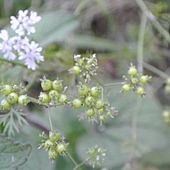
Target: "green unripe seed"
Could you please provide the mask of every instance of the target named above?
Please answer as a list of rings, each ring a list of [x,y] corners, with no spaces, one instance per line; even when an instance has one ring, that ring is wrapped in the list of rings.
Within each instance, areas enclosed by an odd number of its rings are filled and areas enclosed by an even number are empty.
[[[2,88],[1,93],[7,96],[8,95],[12,92],[12,87],[10,85],[6,84],[7,85],[3,85]]]
[[[18,102],[18,94],[14,92],[13,92],[11,93],[7,96],[7,98],[8,102],[12,104],[14,104]]]
[[[49,98],[48,94],[47,94],[43,92],[41,92],[39,96],[39,101],[43,103],[48,103],[49,102]]]
[[[59,92],[56,90],[50,90],[49,94],[49,98],[52,100],[57,100],[58,96],[59,96]]]
[[[61,142],[62,143],[58,143],[57,146],[57,151],[59,154],[66,153],[67,149],[67,145],[66,144]]]
[[[52,149],[48,150],[48,155],[49,159],[52,159],[53,160],[57,158],[58,154],[57,150],[55,149]]]
[[[132,85],[133,84],[137,84],[138,80],[137,78],[131,78]]]
[[[141,95],[145,94],[144,93],[144,88],[139,86],[138,88],[137,86],[136,93],[136,94]]]
[[[140,82],[140,83],[144,84],[148,82],[148,76],[146,75],[142,75],[139,80]]]
[[[49,137],[50,141],[55,142],[56,142],[60,139],[61,135],[60,133],[54,131],[50,131],[49,133]]]
[[[105,118],[105,116],[104,115],[100,115],[99,118],[100,121],[103,122]]]
[[[166,110],[164,111],[163,111],[162,115],[165,121],[166,122],[170,122],[170,111]]]
[[[97,86],[93,87],[90,89],[90,94],[94,97],[98,97],[101,93],[101,89]]]
[[[68,99],[66,95],[64,94],[60,94],[58,98],[58,103],[62,104],[66,104],[68,101]]]
[[[93,106],[93,103],[94,105],[95,99],[91,96],[89,96],[85,98],[85,104],[89,107]]]
[[[98,109],[102,109],[105,105],[104,101],[102,99],[98,99],[95,104],[95,107]]]
[[[168,94],[170,93],[170,85],[166,85],[164,89],[165,93]]]
[[[9,110],[11,108],[11,104],[9,103],[7,99],[3,99],[0,104],[0,108],[1,106],[3,110]]]
[[[59,90],[63,88],[62,81],[60,80],[55,80],[52,82],[52,86],[54,90]]]
[[[90,79],[90,74],[86,74],[85,77],[86,79]]]
[[[48,138],[45,142],[44,147],[48,149],[53,148],[55,147],[55,143],[49,139]]]
[[[86,96],[88,93],[88,86],[84,85],[80,85],[78,88],[78,94],[82,96]]]
[[[130,84],[124,84],[122,87],[122,91],[124,92],[128,92],[132,89],[131,88]]]
[[[47,79],[43,79],[41,83],[41,86],[44,91],[47,91],[51,89],[52,88],[52,84],[51,80]]]
[[[72,105],[74,108],[78,108],[77,109],[82,107],[82,101],[79,99],[75,99],[72,101]]]
[[[170,78],[167,78],[166,83],[166,84],[170,86]]]
[[[91,117],[95,115],[96,112],[95,111],[93,108],[88,108],[85,112],[85,113],[87,117]]]
[[[72,69],[72,73],[75,74],[79,74],[81,70],[79,66],[74,66]]]
[[[85,69],[89,71],[91,69],[91,65],[87,64],[86,66],[85,64]]]
[[[131,76],[136,76],[137,74],[137,69],[133,66],[131,66],[128,71],[128,74]]]
[[[30,101],[28,96],[26,95],[20,95],[18,98],[18,103],[21,105],[26,106]]]

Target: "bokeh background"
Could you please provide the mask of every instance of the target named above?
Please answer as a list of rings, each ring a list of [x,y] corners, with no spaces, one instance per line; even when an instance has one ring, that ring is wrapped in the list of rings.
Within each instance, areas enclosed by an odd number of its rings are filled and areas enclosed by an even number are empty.
[[[23,83],[27,84],[32,82],[32,85],[28,92],[32,97],[37,97],[40,91],[40,83],[39,78],[45,76],[51,79],[58,77],[64,80],[65,85],[69,85],[68,90],[69,96],[74,95],[73,89],[76,85],[67,70],[73,65],[73,58],[74,54],[81,54],[85,56],[96,53],[99,65],[98,75],[98,79],[102,84],[106,84],[123,81],[122,76],[126,74],[131,62],[137,66],[137,60],[139,33],[142,12],[135,0],[23,0],[0,0],[0,29],[9,29],[10,16],[16,16],[19,10],[31,9],[37,12],[43,18],[36,26],[36,33],[31,37],[43,47],[43,54],[46,62],[42,62],[38,70],[33,72],[19,66],[15,66],[2,62],[0,68],[1,76],[8,82]],[[102,127],[97,125],[91,125],[86,121],[78,121],[77,117],[81,111],[76,111],[68,106],[53,108],[51,110],[54,127],[64,135],[69,143],[69,151],[78,162],[82,161],[87,157],[86,152],[87,148],[97,144],[107,149],[105,161],[102,165],[103,169],[97,167],[96,170],[170,170],[170,125],[162,116],[162,112],[169,109],[169,105],[170,97],[168,89],[165,90],[166,82],[166,76],[162,76],[162,71],[168,76],[170,73],[170,44],[154,26],[148,18],[145,33],[143,50],[143,60],[144,74],[152,75],[152,79],[146,87],[146,95],[143,99],[132,92],[128,93],[120,93],[121,85],[115,86],[110,86],[105,89],[105,98],[118,110],[119,114],[112,120],[108,120]],[[41,170],[45,169],[52,170],[70,170],[75,168],[72,162],[66,157],[58,157],[56,161],[52,164],[44,150],[37,150],[40,141],[39,134],[43,131],[49,131],[48,117],[46,108],[31,104],[24,110],[28,115],[27,120],[31,126],[24,126],[19,133],[12,137],[16,141],[32,144],[32,150],[27,162],[18,169],[23,170]],[[170,0],[146,0],[145,3],[149,10],[153,13],[157,20],[167,32],[170,32]],[[88,170],[92,168],[85,164],[80,170]]]

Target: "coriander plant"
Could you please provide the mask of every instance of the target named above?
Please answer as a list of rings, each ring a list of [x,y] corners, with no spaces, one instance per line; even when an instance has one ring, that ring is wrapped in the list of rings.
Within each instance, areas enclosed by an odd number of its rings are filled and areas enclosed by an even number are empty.
[[[54,31],[55,18],[59,24],[73,20],[72,15],[62,12],[49,14],[41,16],[36,12],[32,10],[19,10],[17,16],[10,16],[10,26],[0,30],[0,67],[1,72],[0,93],[0,119],[1,131],[0,140],[1,148],[0,169],[29,169],[54,168],[79,170],[82,169],[99,169],[106,170],[113,169],[130,170],[163,167],[157,160],[161,159],[161,154],[165,153],[162,163],[168,164],[165,158],[169,156],[169,150],[165,150],[169,145],[169,141],[166,135],[168,132],[167,127],[170,121],[170,111],[169,107],[161,108],[160,103],[155,99],[154,82],[156,78],[158,79],[157,75],[164,79],[164,91],[167,96],[170,91],[170,80],[169,75],[149,63],[149,59],[145,59],[145,42],[147,31],[152,28],[159,32],[167,43],[170,43],[170,35],[158,20],[154,9],[142,0],[136,0],[135,3],[140,13],[140,22],[137,40],[137,49],[135,55],[135,59],[131,58],[123,67],[118,62],[119,79],[111,78],[103,71],[102,64],[107,62],[97,50],[86,54],[80,51],[74,50],[74,45],[76,41],[71,42],[73,50],[68,50],[64,48],[56,46],[55,42],[64,29],[47,36],[50,32]],[[88,2],[81,1],[73,13],[77,16],[88,6]],[[102,47],[95,38],[84,37],[84,41],[89,40],[93,49],[98,45]],[[110,7],[104,6],[104,0],[93,2],[108,14],[108,21],[110,16],[105,10]],[[65,43],[74,38],[74,36],[68,34]],[[105,49],[110,49],[109,42],[101,39],[101,41],[109,45]],[[158,154],[158,158],[154,157],[154,153]],[[76,22],[72,22],[75,27],[77,27]],[[43,36],[47,37],[43,42]],[[103,52],[106,57],[109,54]],[[38,160],[42,165],[37,164]],[[151,166],[147,168],[147,163]],[[52,16],[52,22],[49,20]],[[93,39],[96,44],[94,46]]]

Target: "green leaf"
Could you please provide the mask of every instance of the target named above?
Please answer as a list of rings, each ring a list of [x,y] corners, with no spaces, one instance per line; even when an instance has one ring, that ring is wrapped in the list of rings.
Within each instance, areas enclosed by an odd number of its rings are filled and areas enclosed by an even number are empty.
[[[168,146],[162,149],[157,149],[149,153],[143,157],[142,156],[141,161],[145,164],[152,164],[158,166],[163,166],[167,165],[168,162],[169,164],[170,158],[169,160],[170,156],[170,149],[168,149],[170,146]]]
[[[16,143],[10,139],[4,136],[0,135],[0,155],[1,153],[0,160],[0,169],[3,170],[16,170],[20,166],[26,162],[31,151],[31,147],[30,144],[24,144]]]
[[[67,39],[69,34],[78,27],[79,23],[71,13],[62,10],[55,12],[51,12],[43,14],[42,13],[42,18],[40,22],[36,24],[36,31],[34,34],[30,35],[43,47],[55,42],[60,42],[64,40],[65,39]]]
[[[19,82],[21,81],[21,76],[22,78],[21,73],[23,72],[23,68],[21,66],[9,67],[7,62],[4,62],[4,67],[2,67],[0,66],[1,77],[3,81],[4,79],[5,81],[10,80],[12,83],[12,81],[16,82],[20,81]],[[3,56],[2,52],[1,54],[0,52],[0,57]],[[5,65],[6,64],[8,65]]]
[[[11,108],[9,112],[5,114],[0,115],[0,123],[2,123],[4,127],[3,131],[4,133],[8,133],[8,135],[14,135],[14,130],[18,132],[19,134],[19,130],[18,126],[22,127],[24,124],[27,125],[28,125],[28,123],[24,117],[25,115],[26,117],[26,114],[15,110],[14,108]]]
[[[94,37],[95,36],[81,35],[74,35],[70,36],[67,40],[66,38],[66,43],[67,43],[73,47],[78,48],[91,49],[100,50],[117,51],[120,49],[120,46],[114,42],[110,40],[102,38]]]
[[[36,128],[33,126],[27,126],[23,127],[21,132],[20,133],[15,135],[15,139],[19,140],[18,139],[24,143],[28,141],[31,145],[32,146],[32,150],[30,154],[29,158],[27,161],[19,170],[44,170],[42,169],[54,170],[55,164],[55,160],[53,164],[52,162],[48,157],[48,152],[43,149],[44,148],[38,149],[40,142],[41,144],[41,139],[39,136],[42,132],[43,131]],[[39,121],[43,124],[38,116],[35,116],[34,119],[38,119],[38,121]],[[47,121],[48,123],[48,118]]]

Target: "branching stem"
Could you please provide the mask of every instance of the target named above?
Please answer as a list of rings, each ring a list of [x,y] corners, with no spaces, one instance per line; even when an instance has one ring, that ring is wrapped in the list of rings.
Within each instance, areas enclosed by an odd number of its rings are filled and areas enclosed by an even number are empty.
[[[23,64],[17,61],[5,59],[5,58],[0,57],[0,61],[1,61],[13,64],[14,65],[18,65],[26,68],[27,67]]]
[[[118,85],[122,85],[123,82],[115,82],[117,83],[113,83],[102,85],[105,87]]]
[[[153,66],[147,63],[143,62],[144,67],[149,70],[158,75],[165,79],[169,78],[169,76],[167,74]]]
[[[49,120],[51,131],[53,131],[53,128],[51,116],[50,108],[48,108],[48,112]]]
[[[153,25],[160,33],[164,38],[166,40],[170,43],[170,36],[169,34],[162,26],[156,19],[155,17],[149,10],[143,1],[144,0],[136,0],[136,1],[138,5],[144,13],[146,16],[147,17],[148,17]]]
[[[138,43],[137,59],[138,63],[138,70],[142,75],[143,71],[143,56],[144,40],[145,30],[147,21],[147,17],[143,12],[141,19],[139,34]]]

